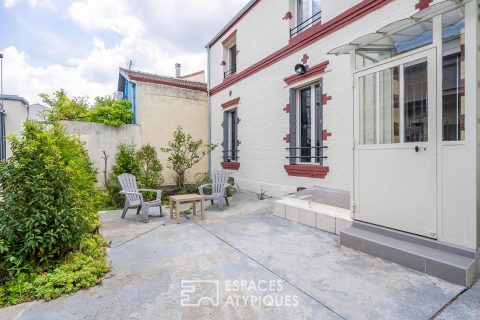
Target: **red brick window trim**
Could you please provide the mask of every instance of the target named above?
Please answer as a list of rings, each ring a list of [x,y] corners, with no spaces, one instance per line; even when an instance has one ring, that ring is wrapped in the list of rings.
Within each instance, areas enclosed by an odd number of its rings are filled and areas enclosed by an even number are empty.
[[[305,177],[312,178],[317,178],[324,179],[328,173],[329,171],[329,167],[327,166],[315,165],[305,165],[298,164],[294,165],[285,165],[284,168],[289,176]]]
[[[239,170],[240,166],[240,163],[238,162],[221,162],[221,165],[223,169],[228,170]]]

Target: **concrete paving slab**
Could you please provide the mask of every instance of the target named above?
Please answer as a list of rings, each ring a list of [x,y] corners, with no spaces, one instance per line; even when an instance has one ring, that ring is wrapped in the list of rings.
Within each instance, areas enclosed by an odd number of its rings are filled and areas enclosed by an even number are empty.
[[[450,305],[435,319],[439,320],[475,320],[480,319],[480,292],[476,290],[468,290],[462,294]]]
[[[101,285],[47,302],[39,301],[0,310],[0,319],[36,320],[95,319],[429,319],[453,299],[463,288],[338,245],[338,236],[304,226],[273,216],[273,201],[258,201],[254,194],[241,192],[236,194],[229,208],[221,212],[214,206],[207,205],[206,220],[202,221],[198,217],[182,218],[180,225],[166,218],[154,218],[146,225],[132,212],[122,221],[119,212],[102,213],[103,226],[101,231],[112,243],[109,255],[112,262],[112,271]],[[181,280],[199,280],[211,282],[194,283],[196,294],[183,293],[184,302],[202,302],[200,307],[182,306],[182,290],[193,284]],[[215,299],[218,287],[218,307],[205,300],[199,300],[202,296]],[[268,290],[261,290],[259,283],[278,283]],[[234,281],[250,284],[235,291]],[[299,304],[286,303],[295,300]]]
[[[464,288],[380,259],[338,245],[338,236],[316,230],[273,216],[269,205],[267,204],[248,215],[232,215],[215,222],[205,221],[200,224],[280,276],[334,310],[347,319],[430,319]]]

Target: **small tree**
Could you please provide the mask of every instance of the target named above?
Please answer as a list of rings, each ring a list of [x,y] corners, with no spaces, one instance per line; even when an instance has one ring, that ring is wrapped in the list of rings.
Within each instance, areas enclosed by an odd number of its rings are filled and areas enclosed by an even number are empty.
[[[142,188],[153,189],[158,189],[164,182],[163,178],[161,174],[163,167],[161,164],[156,151],[151,145],[148,144],[143,146],[137,151],[136,155],[136,159],[138,163],[139,167],[139,174],[138,179],[140,184]]]
[[[120,175],[124,173],[129,173],[134,175],[138,177],[140,173],[140,167],[136,158],[135,153],[135,146],[132,144],[119,144],[117,147],[117,151],[115,155],[115,162],[110,172],[106,185],[109,196],[109,204],[114,207],[122,207],[124,200],[124,196],[120,195],[121,188],[117,178]]]
[[[50,106],[50,108],[48,111],[44,112],[44,116],[49,123],[54,123],[60,120],[78,120],[86,117],[89,110],[89,106],[87,101],[87,97],[69,97],[65,90],[61,89],[62,90],[57,91],[51,96],[45,93],[39,95],[43,100],[44,103]]]
[[[161,148],[161,151],[169,154],[167,167],[173,170],[176,174],[175,180],[177,188],[181,191],[185,191],[186,176],[186,172],[196,164],[204,157],[216,148],[217,145],[213,144],[204,144],[202,140],[194,140],[191,135],[184,132],[181,127],[178,126],[173,136],[173,140],[168,143],[168,147]]]

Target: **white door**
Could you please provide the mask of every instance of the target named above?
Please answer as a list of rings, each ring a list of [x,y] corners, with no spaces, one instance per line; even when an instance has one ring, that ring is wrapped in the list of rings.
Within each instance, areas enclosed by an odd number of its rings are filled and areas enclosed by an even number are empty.
[[[355,177],[354,187],[355,219],[424,236],[435,238],[437,233],[436,220],[436,74],[435,48],[425,51],[390,61],[355,74],[355,106],[354,110],[355,138],[354,167]]]

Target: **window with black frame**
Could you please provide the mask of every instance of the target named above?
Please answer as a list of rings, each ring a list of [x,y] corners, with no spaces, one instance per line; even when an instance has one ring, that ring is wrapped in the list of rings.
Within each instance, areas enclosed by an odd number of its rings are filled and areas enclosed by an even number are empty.
[[[290,160],[290,164],[316,164],[323,165],[323,160],[326,158],[323,151],[325,147],[323,141],[323,103],[322,78],[320,81],[297,89],[290,89],[290,123],[289,146],[287,149],[290,155],[286,157]]]
[[[237,162],[239,157],[238,156],[238,136],[237,109],[232,109],[234,110],[229,110],[224,112],[224,118],[223,129],[224,127],[223,139],[224,155],[223,153],[224,162]]]

